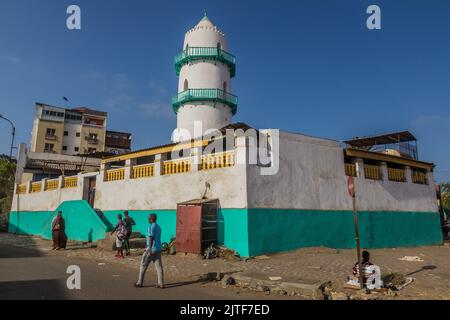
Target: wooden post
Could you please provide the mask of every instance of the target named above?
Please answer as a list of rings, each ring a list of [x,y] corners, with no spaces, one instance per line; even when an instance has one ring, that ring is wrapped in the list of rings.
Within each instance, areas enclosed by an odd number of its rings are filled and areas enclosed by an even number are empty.
[[[360,288],[362,289],[364,288],[363,277],[363,271],[361,263],[360,241],[359,234],[358,224],[358,220],[356,206],[356,199],[355,194],[352,198],[353,207],[354,219],[355,234],[357,253],[357,257],[359,278]]]

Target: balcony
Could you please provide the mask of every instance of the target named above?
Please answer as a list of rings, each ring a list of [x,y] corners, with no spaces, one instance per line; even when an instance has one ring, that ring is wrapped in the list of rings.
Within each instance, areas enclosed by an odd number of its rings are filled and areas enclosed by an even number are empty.
[[[56,141],[57,140],[57,136],[54,134],[46,134],[45,137],[46,140]]]
[[[231,78],[235,76],[235,67],[236,61],[235,56],[224,51],[219,48],[213,47],[190,47],[180,53],[175,57],[174,62],[177,76],[178,76],[183,65],[192,61],[204,59],[219,61],[227,65],[229,69]]]
[[[87,139],[88,144],[93,145],[97,145],[99,144],[99,140],[96,138],[94,138],[86,136],[85,139],[86,141]]]
[[[174,112],[177,113],[180,106],[185,103],[189,102],[198,101],[210,101],[223,103],[231,107],[233,115],[236,114],[238,100],[237,96],[233,95],[222,90],[212,88],[214,89],[189,89],[179,93],[172,100],[172,104]]]

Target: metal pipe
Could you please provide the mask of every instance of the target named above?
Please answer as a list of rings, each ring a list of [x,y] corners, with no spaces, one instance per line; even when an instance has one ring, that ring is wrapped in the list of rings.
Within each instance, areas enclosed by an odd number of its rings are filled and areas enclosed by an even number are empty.
[[[12,121],[5,117],[1,115],[0,114],[0,118],[5,120],[11,124],[12,130],[12,136],[10,149],[10,153],[9,157],[12,162],[12,154],[14,147],[15,131],[15,127]]]

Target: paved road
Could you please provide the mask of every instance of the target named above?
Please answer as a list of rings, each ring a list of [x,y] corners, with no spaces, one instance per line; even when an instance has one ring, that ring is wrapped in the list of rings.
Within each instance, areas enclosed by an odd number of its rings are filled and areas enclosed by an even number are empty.
[[[272,296],[269,297],[257,292],[240,292],[236,289],[225,289],[201,282],[174,282],[166,278],[167,288],[162,290],[154,287],[152,283],[156,279],[146,278],[146,287],[140,289],[134,288],[133,284],[136,280],[136,271],[125,266],[117,264],[107,264],[103,265],[84,259],[69,258],[59,255],[49,254],[30,248],[7,246],[0,244],[0,300],[7,299],[178,299],[257,299],[276,298]],[[69,290],[66,285],[67,277],[66,270],[69,265],[78,265],[81,269],[81,290]]]

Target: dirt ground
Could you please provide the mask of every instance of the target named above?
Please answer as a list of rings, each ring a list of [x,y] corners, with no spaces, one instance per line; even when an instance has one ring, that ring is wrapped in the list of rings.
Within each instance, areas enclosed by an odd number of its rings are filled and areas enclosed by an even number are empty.
[[[323,282],[331,281],[334,291],[346,291],[343,286],[356,259],[355,250],[340,250],[321,248],[306,248],[286,253],[264,255],[245,260],[235,259],[226,260],[221,258],[206,260],[199,257],[179,253],[172,256],[163,256],[165,274],[181,279],[195,279],[209,272],[231,273],[240,271],[264,274],[268,276],[287,277],[308,280],[317,280]],[[444,245],[424,247],[370,250],[373,263],[379,265],[383,274],[398,272],[414,278],[414,282],[397,293],[396,299],[450,299],[450,243]],[[68,249],[63,251],[50,251],[51,243],[38,237],[13,235],[5,233],[0,233],[0,242],[16,246],[33,247],[48,253],[88,259],[101,263],[114,263],[126,265],[132,268],[138,269],[140,260],[140,250],[134,250],[130,256],[122,260],[115,259],[113,252],[94,248],[87,248],[77,243],[69,243]],[[406,256],[412,256],[421,261],[411,261],[399,260]]]

